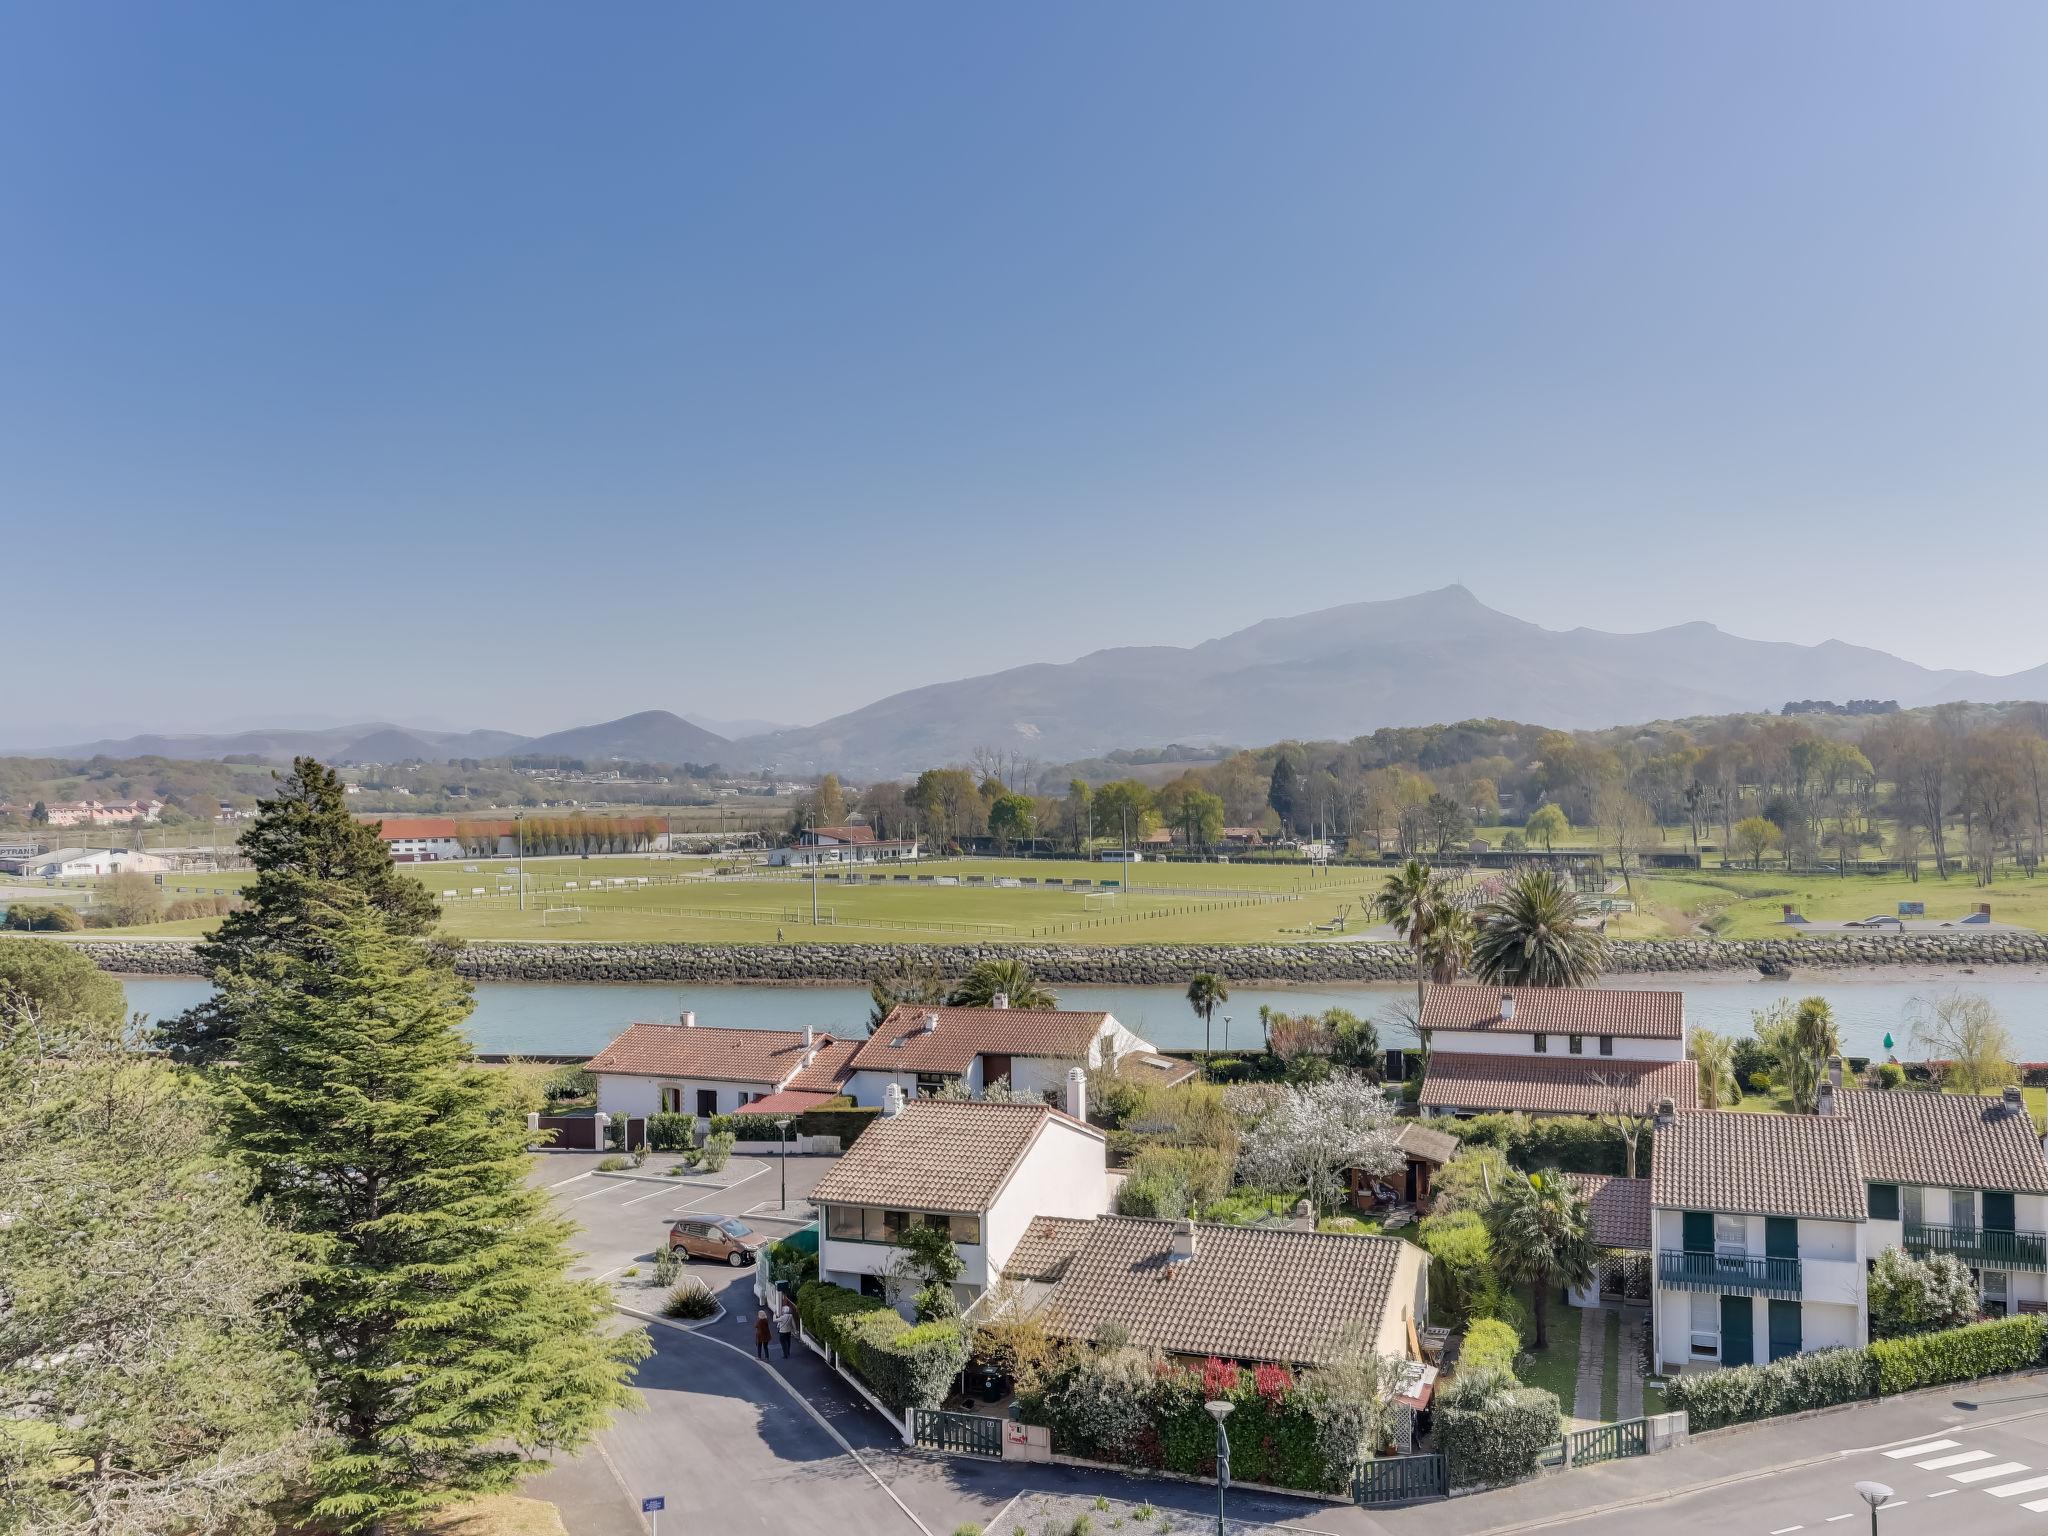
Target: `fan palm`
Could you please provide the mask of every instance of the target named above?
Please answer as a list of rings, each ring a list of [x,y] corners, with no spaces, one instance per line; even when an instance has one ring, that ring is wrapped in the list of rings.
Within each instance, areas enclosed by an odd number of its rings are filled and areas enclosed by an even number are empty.
[[[1741,1094],[1734,1066],[1735,1041],[1732,1037],[1701,1029],[1693,1029],[1688,1052],[1698,1068],[1700,1107],[1704,1109],[1732,1109],[1738,1106]]]
[[[1205,1027],[1205,1068],[1210,1045],[1210,1023],[1216,1007],[1229,999],[1229,990],[1226,982],[1215,974],[1204,971],[1196,974],[1190,980],[1186,994],[1187,1001],[1192,1010],[1203,1019]]]
[[[1415,966],[1418,1014],[1422,1006],[1428,958],[1425,952],[1426,938],[1445,905],[1441,883],[1426,862],[1412,857],[1387,878],[1373,903],[1376,911],[1412,949]]]
[[[1796,1008],[1791,1025],[1782,1038],[1782,1065],[1795,1111],[1810,1112],[1817,1108],[1819,1084],[1828,1058],[1841,1052],[1841,1044],[1830,1006],[1824,998],[1816,996],[1802,999]]]
[[[1587,1201],[1555,1173],[1525,1173],[1509,1170],[1486,1208],[1484,1219],[1498,1266],[1507,1278],[1529,1284],[1537,1351],[1547,1347],[1547,1304],[1551,1290],[1560,1283],[1577,1288],[1591,1282],[1596,1253]]]
[[[1008,1007],[1016,1009],[1048,1009],[1057,1007],[1057,995],[1037,982],[1028,966],[1019,960],[1007,958],[980,962],[972,968],[947,998],[948,1006],[993,1008],[997,996],[1006,997]]]
[[[1429,969],[1431,982],[1442,985],[1455,982],[1471,960],[1476,932],[1470,913],[1460,906],[1446,904],[1439,908],[1423,937],[1421,947],[1423,958]]]
[[[1517,872],[1497,897],[1479,909],[1472,968],[1481,979],[1492,984],[1543,987],[1584,986],[1600,976],[1606,962],[1606,938],[1588,923],[1595,910],[1561,874],[1545,868],[1527,868]]]

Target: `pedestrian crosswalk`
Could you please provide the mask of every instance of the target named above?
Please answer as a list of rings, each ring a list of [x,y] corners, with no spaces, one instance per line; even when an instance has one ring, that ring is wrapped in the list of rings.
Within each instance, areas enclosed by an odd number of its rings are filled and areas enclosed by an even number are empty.
[[[2027,1463],[1995,1459],[1995,1453],[1981,1448],[1966,1448],[1955,1438],[1939,1438],[1881,1451],[1884,1458],[1908,1463],[1922,1471],[1944,1473],[1950,1482],[2001,1499],[2014,1499],[2026,1494],[2048,1491],[2048,1473],[2019,1477],[2034,1470]],[[2018,1507],[2036,1513],[2048,1513],[2048,1497],[2024,1501]],[[1926,1496],[1934,1498],[1962,1490],[1950,1487]],[[1894,1499],[1885,1508],[1905,1501]]]

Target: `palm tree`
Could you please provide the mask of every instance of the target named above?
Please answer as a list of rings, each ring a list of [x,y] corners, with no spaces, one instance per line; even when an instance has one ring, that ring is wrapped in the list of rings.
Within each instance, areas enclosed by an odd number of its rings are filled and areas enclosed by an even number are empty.
[[[1207,971],[1195,974],[1189,982],[1186,997],[1191,1009],[1205,1021],[1205,1072],[1210,1046],[1210,1025],[1216,1007],[1229,999],[1230,994],[1226,981]]]
[[[1595,909],[1558,873],[1546,868],[1527,868],[1514,873],[1500,895],[1480,908],[1473,957],[1474,974],[1491,984],[1545,987],[1584,986],[1600,976],[1606,960],[1606,936],[1587,924]]]
[[[1734,1038],[1696,1027],[1691,1034],[1689,1053],[1698,1067],[1700,1108],[1705,1109],[1732,1109],[1738,1106],[1741,1094],[1734,1067]]]
[[[924,1007],[938,1006],[946,1000],[946,986],[936,967],[928,962],[920,965],[900,957],[891,968],[877,973],[871,979],[871,1008],[869,1027],[871,1034],[878,1029],[894,1008],[905,1003]]]
[[[1049,1009],[1057,1007],[1058,996],[1037,982],[1028,966],[1019,960],[1007,958],[980,962],[973,967],[947,998],[948,1006],[992,1008],[998,995],[1005,997],[1011,1009]]]
[[[1429,966],[1431,982],[1441,985],[1455,982],[1471,960],[1476,932],[1470,913],[1460,906],[1445,904],[1439,908],[1424,934],[1421,945],[1423,959]]]
[[[1841,1044],[1830,1006],[1824,998],[1816,996],[1803,999],[1797,1006],[1790,1028],[1784,1037],[1782,1062],[1795,1111],[1812,1112],[1818,1107],[1818,1089],[1828,1058],[1841,1052]]]
[[[1427,960],[1425,941],[1444,903],[1441,884],[1426,862],[1412,857],[1387,878],[1373,904],[1376,911],[1410,946],[1414,956],[1418,1014],[1423,1002]]]
[[[1539,1351],[1547,1346],[1547,1301],[1554,1285],[1583,1286],[1591,1281],[1596,1252],[1587,1204],[1583,1196],[1555,1174],[1509,1171],[1486,1208],[1484,1218],[1497,1263],[1507,1279],[1528,1282],[1535,1329],[1534,1348]]]

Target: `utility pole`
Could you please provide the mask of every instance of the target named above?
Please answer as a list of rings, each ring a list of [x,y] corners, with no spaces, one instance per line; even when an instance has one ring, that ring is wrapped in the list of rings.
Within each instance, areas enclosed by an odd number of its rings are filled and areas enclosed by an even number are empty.
[[[813,841],[811,848],[811,873],[812,905],[811,924],[815,927],[818,923],[818,849],[816,841],[816,822],[813,814],[810,830]]]
[[[526,896],[527,876],[523,834],[523,812],[517,812],[515,816],[515,826],[517,835],[518,865],[517,877],[519,908],[520,913],[526,912]]]

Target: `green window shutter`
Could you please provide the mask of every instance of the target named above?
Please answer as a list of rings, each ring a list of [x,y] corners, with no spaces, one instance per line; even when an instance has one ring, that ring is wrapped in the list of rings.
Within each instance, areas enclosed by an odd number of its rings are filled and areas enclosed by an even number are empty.
[[[2008,1232],[2015,1231],[2014,1193],[1998,1191],[1985,1191],[1982,1196],[1982,1223],[1985,1230]]]
[[[1690,1253],[1711,1253],[1714,1249],[1714,1217],[1712,1212],[1687,1211],[1683,1213],[1683,1251]]]
[[[1798,1254],[1798,1224],[1796,1219],[1784,1217],[1767,1217],[1765,1221],[1765,1252],[1768,1257],[1781,1258],[1796,1258]]]
[[[1900,1202],[1898,1185],[1873,1183],[1868,1186],[1868,1216],[1874,1220],[1900,1220]]]
[[[1721,1298],[1721,1365],[1729,1367],[1752,1364],[1754,1360],[1753,1335],[1753,1304],[1750,1296],[1725,1294]]]
[[[1801,1352],[1803,1339],[1801,1303],[1795,1300],[1771,1299],[1768,1303],[1768,1358],[1773,1361]]]

